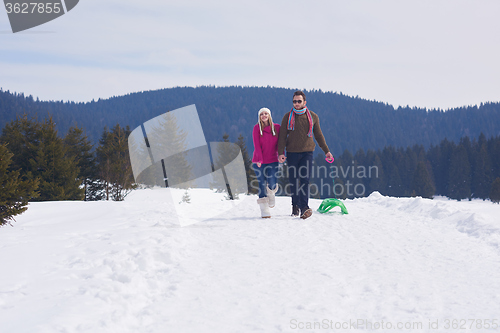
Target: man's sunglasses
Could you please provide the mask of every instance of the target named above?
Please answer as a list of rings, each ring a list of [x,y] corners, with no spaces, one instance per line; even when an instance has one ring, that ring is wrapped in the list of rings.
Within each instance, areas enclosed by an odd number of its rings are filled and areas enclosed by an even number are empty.
[[[293,104],[299,104],[303,102],[302,100],[293,100]]]

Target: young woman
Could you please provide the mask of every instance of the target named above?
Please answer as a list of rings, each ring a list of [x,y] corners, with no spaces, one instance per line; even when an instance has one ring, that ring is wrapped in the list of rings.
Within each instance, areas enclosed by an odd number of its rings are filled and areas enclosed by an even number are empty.
[[[267,108],[261,108],[258,113],[258,122],[253,129],[253,135],[254,151],[252,161],[252,165],[257,177],[259,185],[259,198],[257,202],[260,206],[262,218],[271,218],[269,208],[275,207],[275,194],[278,188],[276,175],[278,168],[278,137],[281,125],[272,123],[271,111]]]

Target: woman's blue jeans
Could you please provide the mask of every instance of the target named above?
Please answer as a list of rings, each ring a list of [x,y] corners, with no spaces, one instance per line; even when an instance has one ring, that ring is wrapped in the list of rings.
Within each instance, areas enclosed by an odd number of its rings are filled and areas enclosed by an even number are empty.
[[[257,164],[253,163],[252,166],[258,180],[259,188],[258,198],[267,197],[267,192],[266,187],[267,185],[270,189],[274,189],[277,183],[277,179],[276,175],[278,171],[278,167],[279,163],[275,162],[273,163],[265,164],[261,164],[261,167],[258,167]]]

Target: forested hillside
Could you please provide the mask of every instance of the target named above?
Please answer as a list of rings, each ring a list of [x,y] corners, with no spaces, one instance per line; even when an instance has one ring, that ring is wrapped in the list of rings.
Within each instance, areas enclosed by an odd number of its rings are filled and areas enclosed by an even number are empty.
[[[65,133],[58,133],[54,120],[50,116],[41,122],[27,116],[22,116],[6,124],[0,137],[0,225],[7,224],[14,216],[24,211],[28,201],[81,200],[122,200],[142,180],[133,178],[127,139],[131,128],[116,125],[110,130],[105,127],[102,131],[98,144],[94,145],[89,141],[82,128],[72,127]],[[357,150],[353,155],[348,149],[337,156],[333,164],[327,164],[322,154],[316,155],[312,168],[311,197],[324,198],[335,196],[342,198],[364,197],[375,191],[394,197],[415,196],[430,198],[437,194],[460,200],[473,198],[490,199],[494,202],[500,202],[500,136],[488,138],[482,133],[477,140],[466,136],[460,139],[458,144],[445,139],[427,149],[422,145],[415,145],[407,148],[390,146],[375,150]],[[248,191],[256,194],[258,187],[251,165],[251,156],[241,134],[235,142],[241,149],[246,170]],[[286,162],[280,169],[278,177],[280,188],[277,195],[288,195],[288,168]],[[218,139],[227,142],[231,142],[228,133]],[[164,185],[162,176],[156,185]]]
[[[312,197],[323,198],[334,195],[344,198],[361,197],[377,191],[384,195],[397,197],[420,196],[426,198],[431,198],[435,195],[440,195],[459,200],[475,198],[486,199],[490,198],[493,202],[500,202],[500,135],[489,139],[481,134],[478,139],[470,140],[468,136],[461,138],[457,144],[444,139],[440,144],[432,146],[426,150],[421,144],[405,148],[389,146],[382,149],[365,151],[361,149],[352,154],[347,150],[342,154],[338,156],[332,165],[328,165],[322,156],[317,155],[314,162],[311,193]],[[333,192],[333,177],[335,181],[335,187]],[[286,182],[286,177],[282,180]]]
[[[251,140],[251,130],[257,119],[257,111],[264,106],[271,109],[274,122],[280,123],[283,116],[291,107],[293,89],[266,87],[220,87],[205,86],[196,88],[188,87],[181,87],[133,93],[108,99],[82,103],[55,101],[42,101],[23,94],[0,90],[0,128],[4,127],[6,123],[25,113],[31,116],[36,115],[41,120],[51,114],[59,133],[66,133],[71,126],[82,127],[91,141],[97,142],[105,126],[111,128],[119,123],[122,127],[128,126],[132,129],[144,122],[164,112],[192,104],[196,104],[207,141],[219,141],[223,133],[228,133],[231,141],[235,141],[240,134],[244,135],[249,150],[253,151]],[[346,149],[353,152],[359,149],[382,149],[387,146],[406,147],[418,144],[427,148],[433,145],[437,145],[445,138],[456,143],[463,137],[478,138],[481,132],[488,138],[500,134],[500,103],[486,103],[479,106],[469,106],[445,111],[414,108],[395,108],[391,105],[330,92],[314,91],[305,91],[307,95],[308,107],[320,115],[322,129],[332,152],[336,156],[342,154]]]

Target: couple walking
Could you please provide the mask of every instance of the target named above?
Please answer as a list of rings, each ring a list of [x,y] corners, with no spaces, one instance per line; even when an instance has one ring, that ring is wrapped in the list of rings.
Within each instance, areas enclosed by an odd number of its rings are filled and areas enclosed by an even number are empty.
[[[308,207],[309,191],[309,181],[312,169],[313,153],[315,146],[314,137],[328,159],[333,159],[320,128],[319,117],[306,107],[306,95],[301,91],[296,91],[293,96],[293,108],[285,114],[280,125],[273,123],[270,110],[266,108],[259,109],[258,122],[254,127],[253,132],[254,151],[252,160],[254,170],[257,176],[259,185],[259,198],[256,202],[260,205],[262,219],[271,217],[269,208],[275,207],[275,194],[278,189],[277,178],[278,164],[287,161],[289,178],[289,187],[292,198],[292,216],[299,216],[303,219],[310,217],[313,211]]]

